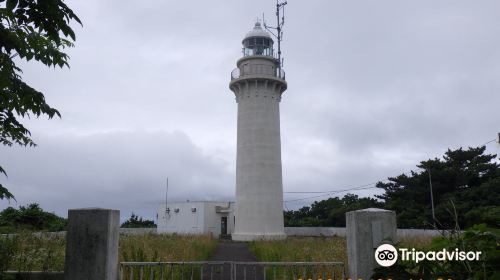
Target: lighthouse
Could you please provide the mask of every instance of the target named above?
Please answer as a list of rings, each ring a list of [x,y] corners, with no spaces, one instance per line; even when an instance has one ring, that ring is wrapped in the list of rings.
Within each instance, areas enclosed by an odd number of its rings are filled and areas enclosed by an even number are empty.
[[[237,105],[237,148],[236,171],[235,220],[235,229],[232,235],[232,240],[245,241],[264,239],[285,239],[283,215],[283,194],[280,131],[280,115],[279,106],[283,92],[287,89],[287,84],[279,56],[275,56],[273,47],[274,41],[268,32],[257,22],[251,31],[247,33],[242,42],[243,46],[243,55],[237,62],[237,68],[232,71],[229,88],[234,93]]]

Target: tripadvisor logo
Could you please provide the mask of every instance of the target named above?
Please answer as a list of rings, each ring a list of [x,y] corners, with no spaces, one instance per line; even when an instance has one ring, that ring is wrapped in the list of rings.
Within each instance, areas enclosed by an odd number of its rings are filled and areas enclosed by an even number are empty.
[[[430,251],[426,252],[422,251],[418,251],[413,248],[410,250],[406,248],[399,248],[399,254],[397,249],[393,246],[389,244],[382,244],[375,250],[375,260],[380,266],[387,267],[394,265],[397,261],[399,256],[402,261],[413,261],[417,263],[424,260],[433,261],[475,261],[479,260],[482,252],[478,251],[474,252],[472,251],[466,252],[458,249],[452,250],[443,249],[439,251]]]
[[[396,263],[396,262],[398,258],[398,253],[395,247],[389,244],[382,244],[376,249],[375,254],[375,259],[380,266],[387,267],[391,266]]]

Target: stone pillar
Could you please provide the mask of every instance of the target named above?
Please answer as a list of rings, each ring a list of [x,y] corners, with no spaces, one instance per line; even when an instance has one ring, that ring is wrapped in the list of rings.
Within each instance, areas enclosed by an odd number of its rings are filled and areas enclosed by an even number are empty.
[[[396,242],[396,216],[394,211],[373,208],[359,210],[346,213],[346,229],[348,257],[349,277],[353,279],[361,279],[365,280],[370,279],[374,269],[377,265],[375,259],[375,250],[380,244]]]
[[[68,225],[65,264],[65,280],[114,280],[118,279],[118,250],[119,228],[119,210],[115,210],[95,208],[89,208],[85,209],[70,209],[68,212]]]

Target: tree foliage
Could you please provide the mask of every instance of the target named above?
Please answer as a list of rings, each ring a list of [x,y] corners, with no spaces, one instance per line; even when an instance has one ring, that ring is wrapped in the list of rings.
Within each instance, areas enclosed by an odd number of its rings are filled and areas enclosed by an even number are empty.
[[[139,217],[133,213],[132,213],[130,218],[121,225],[122,228],[155,228],[158,226],[153,222],[155,221],[143,219],[142,217]]]
[[[485,154],[485,146],[476,148],[448,150],[442,159],[435,158],[423,161],[417,166],[421,171],[412,171],[410,175],[402,174],[393,178],[389,178],[387,183],[378,182],[377,186],[386,192],[378,197],[384,202],[385,209],[396,210],[398,226],[405,228],[417,228],[430,227],[434,224],[441,228],[454,228],[456,221],[462,229],[483,222],[489,226],[499,228],[500,210],[498,202],[500,198],[500,165],[494,161],[496,156]],[[431,175],[436,222],[432,221],[429,169]]]
[[[50,118],[61,115],[58,111],[46,103],[44,95],[24,82],[21,77],[22,71],[16,64],[16,59],[22,59],[27,61],[34,60],[50,67],[60,67],[69,66],[67,62],[69,57],[62,51],[68,47],[72,47],[75,39],[75,34],[69,24],[73,20],[81,24],[80,20],[62,0],[46,0],[42,1],[32,0],[0,0],[0,143],[9,146],[16,144],[27,146],[36,146],[29,131],[17,118],[46,115]],[[7,189],[0,184],[0,199],[10,199],[15,198]],[[0,167],[0,173],[6,175],[5,170]]]
[[[455,227],[466,228],[478,224],[484,224],[493,228],[500,228],[500,207],[498,201],[500,201],[500,166],[495,160],[496,156],[485,154],[485,146],[476,148],[448,150],[442,159],[435,158],[423,161],[417,166],[419,171],[411,171],[410,175],[402,174],[392,178],[388,178],[388,182],[380,182],[375,186],[385,191],[375,198],[360,198],[356,195],[348,194],[342,198],[335,197],[320,201],[316,201],[310,206],[303,207],[298,210],[285,212],[285,226],[345,226],[345,212],[372,207],[388,209],[396,211],[398,228],[431,228],[435,225],[440,228],[450,229]],[[436,221],[432,220],[429,177],[429,169],[431,174]]]
[[[345,219],[345,212],[367,208],[382,207],[381,203],[375,199],[366,197],[360,198],[356,195],[352,194],[348,194],[341,198],[335,197],[320,201],[316,201],[310,206],[303,207],[295,211],[286,211],[284,214],[285,226],[298,227],[304,227],[308,226],[312,227],[321,226],[329,226],[344,227],[346,222]]]
[[[17,209],[9,207],[0,212],[0,233],[11,233],[25,230],[34,231],[60,231],[65,230],[67,224],[67,220],[58,216],[53,213],[46,212],[36,203],[32,203],[26,206],[21,206]]]

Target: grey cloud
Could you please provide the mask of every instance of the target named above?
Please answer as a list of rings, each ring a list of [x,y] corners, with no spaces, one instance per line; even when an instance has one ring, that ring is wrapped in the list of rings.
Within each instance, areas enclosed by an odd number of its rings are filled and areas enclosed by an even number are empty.
[[[233,194],[231,186],[232,178],[227,170],[228,163],[205,154],[182,132],[167,133],[163,132],[129,131],[101,133],[83,136],[73,135],[49,136],[41,135],[37,149],[18,148],[10,149],[2,148],[3,161],[8,162],[7,169],[9,176],[5,183],[16,196],[19,206],[31,202],[38,202],[44,207],[64,215],[68,208],[92,207],[117,208],[126,213],[133,211],[152,217],[155,209],[164,199],[167,175],[170,181],[170,199],[175,201],[231,198]]]

